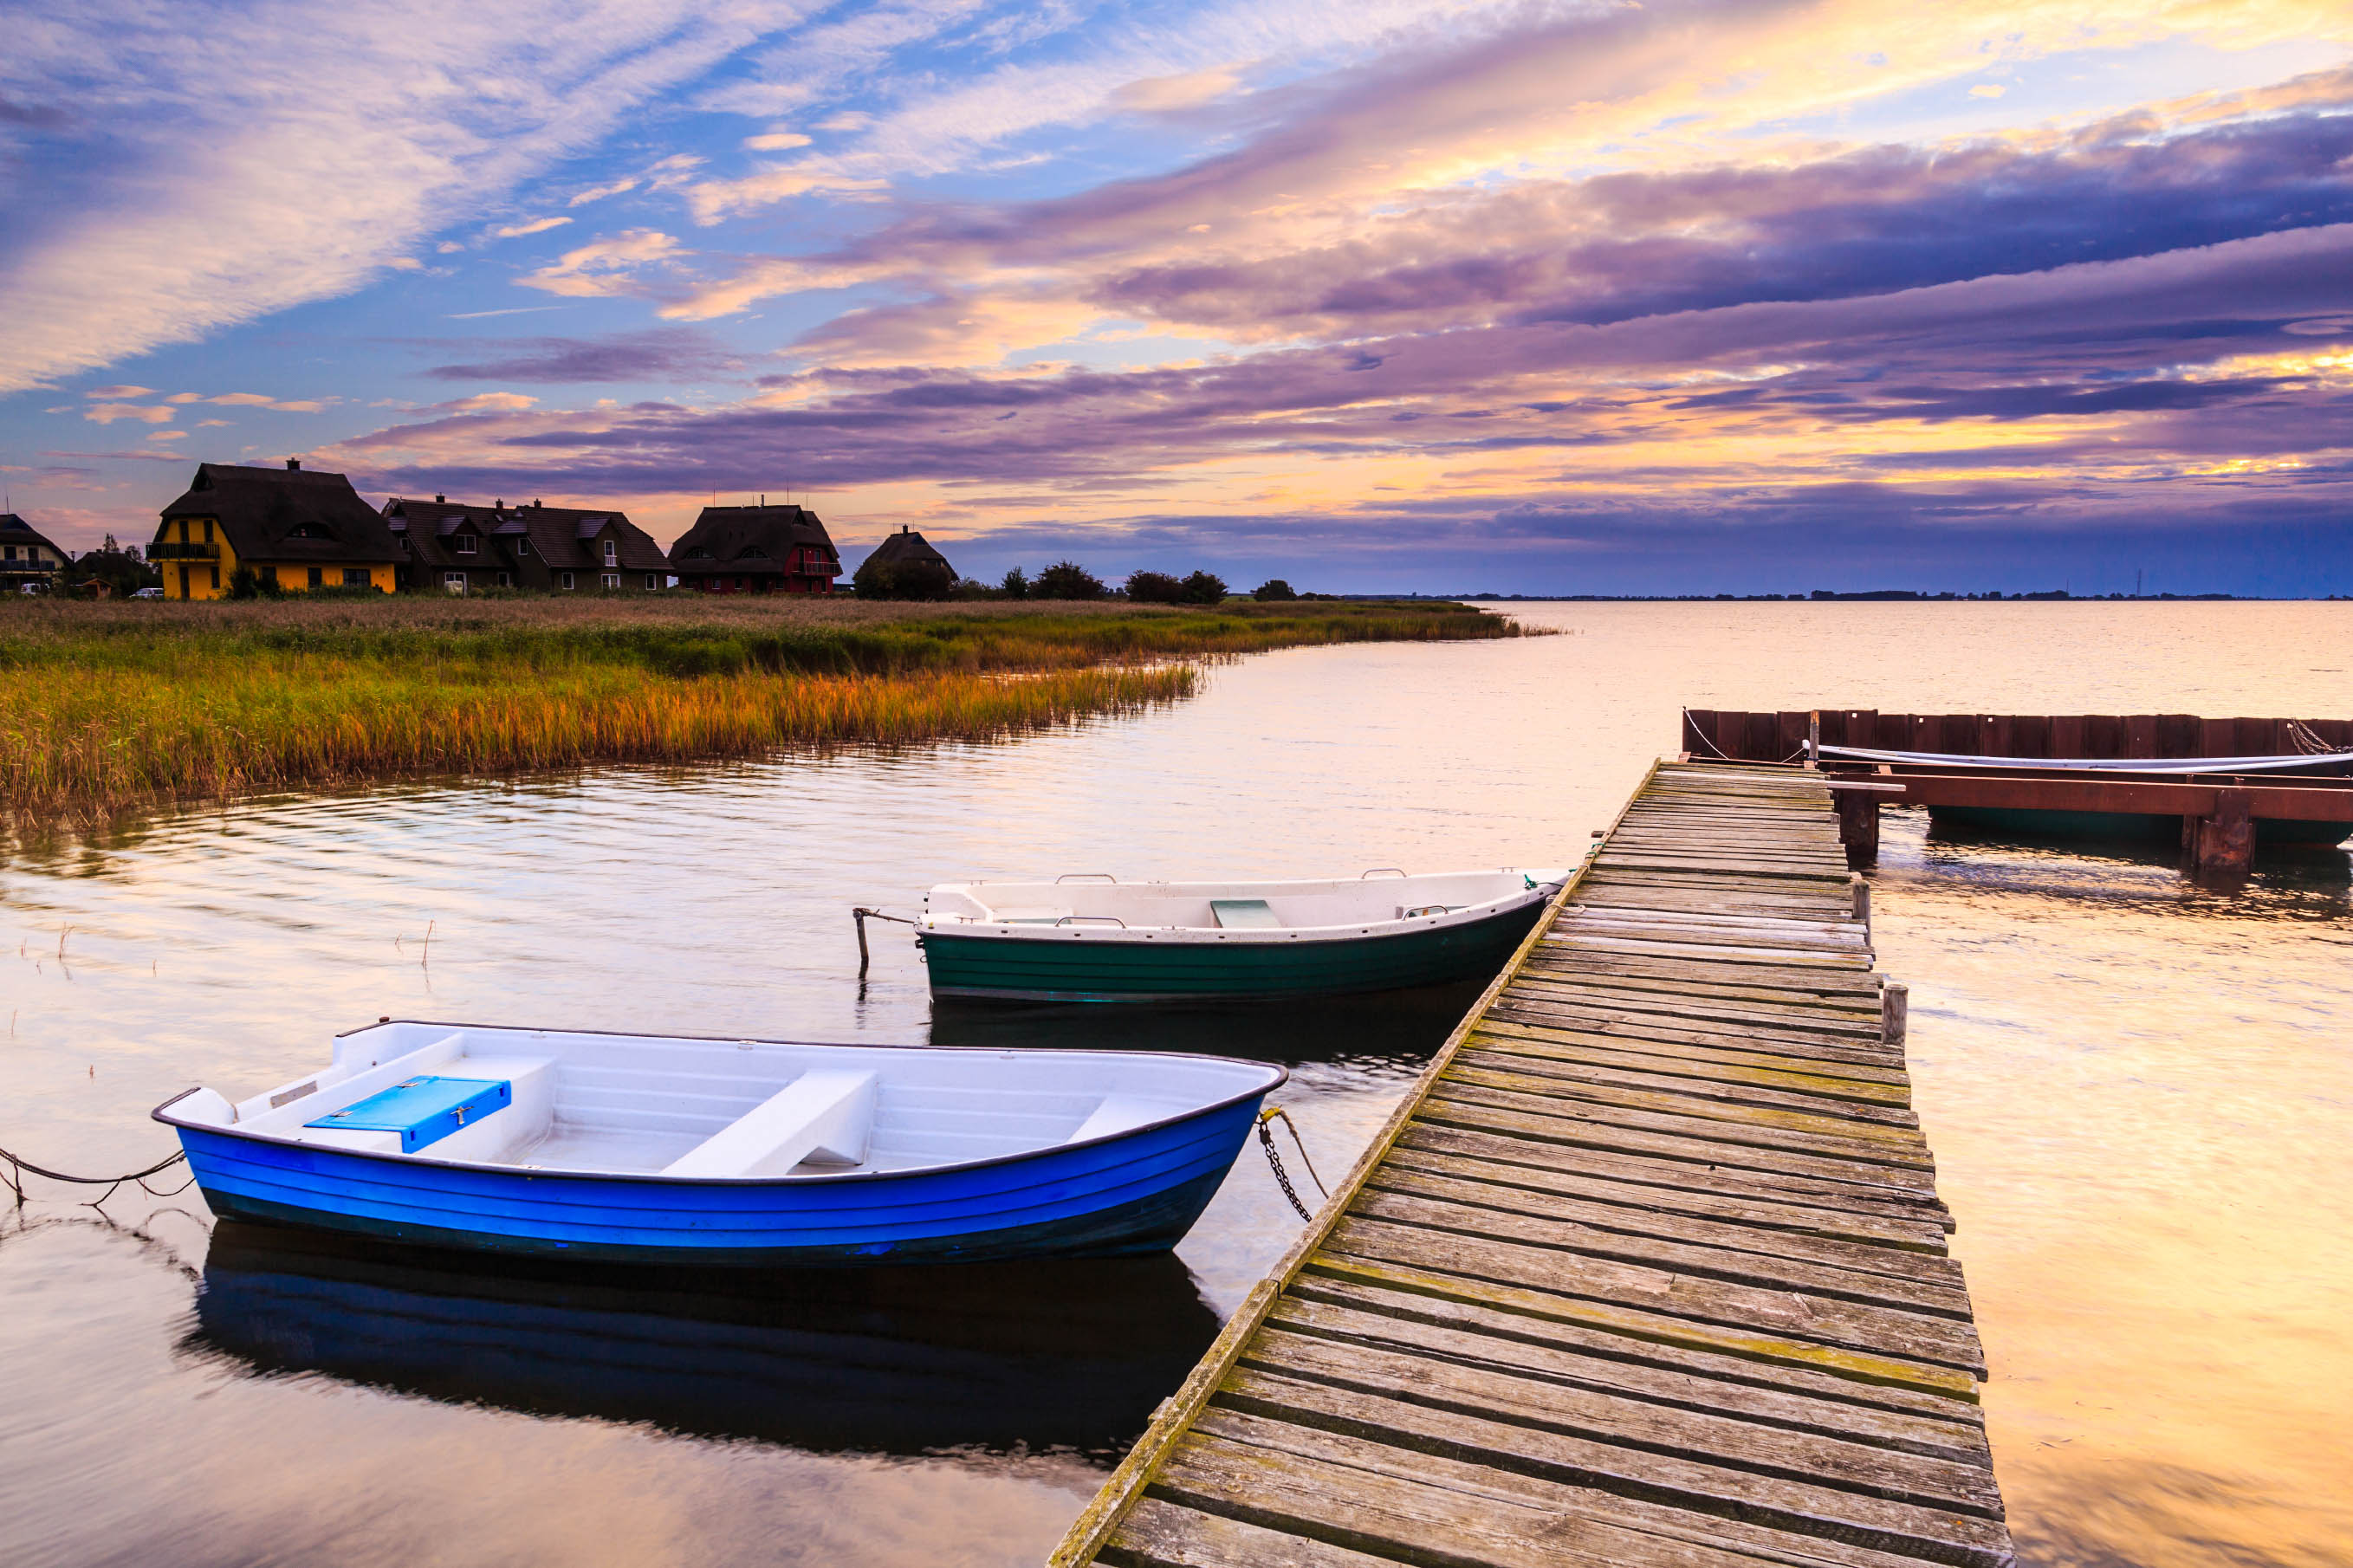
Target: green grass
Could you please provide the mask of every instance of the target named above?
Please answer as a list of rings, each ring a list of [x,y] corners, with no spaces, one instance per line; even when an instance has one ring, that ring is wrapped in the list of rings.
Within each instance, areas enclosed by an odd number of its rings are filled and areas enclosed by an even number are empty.
[[[1511,623],[1460,606],[1376,604],[1238,605],[1218,609],[1074,605],[729,602],[668,596],[656,599],[470,601],[431,599],[194,605],[36,603],[0,605],[0,807],[16,816],[103,811],[157,798],[194,798],[417,773],[487,772],[756,754],[782,747],[986,739],[1183,699],[1196,689],[1198,661],[1306,644],[1514,636]]]

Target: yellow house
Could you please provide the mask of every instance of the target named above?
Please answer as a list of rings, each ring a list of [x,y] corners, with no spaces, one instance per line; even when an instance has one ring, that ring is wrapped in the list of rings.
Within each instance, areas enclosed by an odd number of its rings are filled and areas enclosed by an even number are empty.
[[[188,491],[164,508],[147,558],[162,572],[167,598],[202,600],[227,596],[238,569],[249,568],[257,579],[292,594],[331,587],[372,588],[388,595],[395,590],[400,551],[384,520],[359,496],[344,475],[302,470],[299,459],[290,459],[283,469],[201,463]]]

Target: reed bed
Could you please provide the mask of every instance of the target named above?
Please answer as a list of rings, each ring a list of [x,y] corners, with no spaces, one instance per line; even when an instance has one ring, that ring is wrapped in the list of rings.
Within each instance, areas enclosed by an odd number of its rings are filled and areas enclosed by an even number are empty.
[[[37,605],[0,608],[0,807],[16,817],[91,814],[159,798],[206,797],[413,774],[510,771],[752,755],[782,747],[985,740],[1182,700],[1197,688],[1199,661],[1303,644],[1510,636],[1511,624],[1457,606],[1314,605],[1178,611],[1055,606],[713,605],[675,602],[394,602],[181,605]]]

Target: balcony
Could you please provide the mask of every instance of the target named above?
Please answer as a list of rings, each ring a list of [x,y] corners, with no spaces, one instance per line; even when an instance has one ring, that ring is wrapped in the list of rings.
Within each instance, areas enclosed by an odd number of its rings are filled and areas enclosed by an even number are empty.
[[[219,550],[217,542],[164,542],[150,544],[146,553],[149,562],[179,561],[217,561]]]

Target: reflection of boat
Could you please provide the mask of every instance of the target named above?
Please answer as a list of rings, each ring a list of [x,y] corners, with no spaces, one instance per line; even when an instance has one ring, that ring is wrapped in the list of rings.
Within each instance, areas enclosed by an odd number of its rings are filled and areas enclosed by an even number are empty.
[[[449,1247],[648,1263],[806,1266],[1136,1254],[1172,1247],[1198,1216],[1247,1137],[1261,1100],[1286,1076],[1279,1067],[1194,1056],[1117,1052],[825,1046],[389,1022],[339,1037],[329,1068],[234,1105],[213,1089],[191,1089],[156,1110],[178,1130],[192,1170],[216,1214]]]
[[[1208,999],[1121,1011],[1115,1021],[1121,1049],[1189,1052],[1209,1046],[1222,1056],[1285,1065],[1295,1072],[1335,1064],[1382,1077],[1417,1075],[1482,992],[1485,977],[1440,986],[1316,998]],[[1102,1008],[1082,1004],[966,1002],[944,997],[933,1005],[931,1037],[935,1044],[974,1048],[1018,1046],[1083,1048],[1102,1043],[1107,1024]]]
[[[982,1265],[944,1271],[612,1270],[556,1261],[427,1251],[370,1240],[225,1221],[216,1228],[186,1349],[228,1354],[263,1374],[313,1373],[419,1396],[542,1414],[650,1424],[686,1434],[781,1442],[807,1448],[916,1453],[951,1447],[1067,1447],[1106,1456],[1124,1447],[1215,1337],[1219,1321],[1174,1256],[1098,1261]]]
[[[2178,758],[2027,758],[1880,750],[1824,744],[1818,748],[1822,758],[1839,762],[1968,770],[2029,770],[2101,775],[2130,774],[2133,781],[2203,782],[2274,779],[2292,784],[2313,778],[2338,778],[2353,769],[2353,752],[2333,752],[2292,755]],[[2083,837],[2173,837],[2181,831],[2181,816],[2128,812],[1931,804],[1931,818],[1938,823],[2003,832]],[[2274,816],[2254,817],[2256,842],[2268,845],[2335,846],[2353,834],[2353,822]]]
[[[1108,878],[943,885],[931,889],[916,926],[935,997],[1088,1002],[1145,1002],[1372,992],[1492,975],[1525,935],[1567,873],[1508,870],[1419,875],[1376,871],[1350,879],[1275,882],[1119,883]]]

